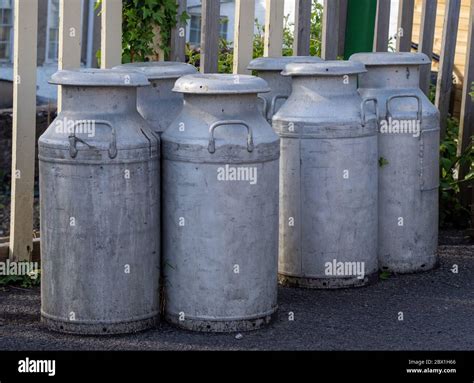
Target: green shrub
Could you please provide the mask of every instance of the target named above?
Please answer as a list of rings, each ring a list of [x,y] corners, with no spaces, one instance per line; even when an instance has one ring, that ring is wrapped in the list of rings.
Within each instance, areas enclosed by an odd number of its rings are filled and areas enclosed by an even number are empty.
[[[440,227],[467,227],[470,217],[470,211],[462,206],[460,202],[460,184],[472,181],[474,174],[473,170],[474,152],[472,143],[459,155],[457,152],[458,145],[459,123],[457,119],[450,117],[447,121],[446,135],[441,142],[440,147],[440,204],[439,208],[440,218]],[[469,171],[464,180],[458,180],[458,172],[460,166],[469,166]]]
[[[164,52],[165,58],[169,58],[171,37],[171,30],[176,25],[178,6],[176,0],[123,0],[123,11],[122,28],[123,32],[122,45],[122,60],[124,63],[137,61],[145,61],[147,56],[154,55],[157,53],[154,49],[153,45],[154,33],[154,26],[159,25],[161,42],[159,48]],[[188,16],[185,12],[179,16],[182,21],[188,20]]]
[[[172,29],[177,24],[177,16],[181,21],[185,21],[190,17],[184,12],[178,16],[178,6],[176,0],[122,0],[122,63],[147,61],[147,56],[156,55],[157,53],[153,46],[153,41],[155,36],[154,27],[159,25],[160,29],[160,39],[161,43],[159,47],[164,53],[166,59],[170,52],[171,33]],[[96,10],[101,7],[102,0],[98,0],[96,4]],[[100,62],[100,51],[95,55]]]
[[[464,183],[472,181],[474,175],[473,172],[474,150],[471,143],[461,154],[458,154],[459,128],[459,121],[452,117],[448,117],[445,136],[440,143],[440,174],[439,217],[440,227],[445,228],[451,227],[462,228],[468,226],[470,218],[470,211],[461,205],[460,198],[460,186]],[[459,166],[469,166],[469,170],[464,180],[458,180]],[[428,97],[433,104],[435,100],[436,86],[431,84],[429,90]]]
[[[35,270],[27,275],[0,275],[0,287],[11,286],[19,286],[23,288],[30,288],[35,287],[40,285],[41,278],[40,277],[40,270]]]

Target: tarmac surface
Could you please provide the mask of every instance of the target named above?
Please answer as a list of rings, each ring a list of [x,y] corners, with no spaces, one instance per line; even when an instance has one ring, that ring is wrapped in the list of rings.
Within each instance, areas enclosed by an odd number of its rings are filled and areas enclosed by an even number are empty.
[[[438,269],[420,274],[394,275],[371,286],[360,288],[327,291],[285,288],[279,287],[279,313],[277,319],[267,328],[240,334],[201,334],[177,329],[163,321],[156,329],[131,335],[94,337],[90,336],[65,335],[51,332],[44,328],[40,321],[40,293],[38,288],[28,290],[11,287],[0,289],[0,350],[474,350],[474,246],[470,244],[452,245],[448,237],[439,248],[440,265]],[[453,265],[458,265],[458,273],[452,273]],[[290,320],[292,312],[295,320]]]

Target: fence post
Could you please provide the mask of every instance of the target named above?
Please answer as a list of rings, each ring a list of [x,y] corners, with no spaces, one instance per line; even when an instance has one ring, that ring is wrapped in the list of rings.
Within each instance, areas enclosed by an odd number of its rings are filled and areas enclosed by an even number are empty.
[[[253,42],[254,28],[255,6],[255,0],[236,0],[235,5],[234,49],[233,66],[233,74],[249,74],[252,72],[246,69],[252,59],[253,55]]]
[[[264,50],[264,57],[278,57],[282,56],[283,32],[284,8],[284,0],[266,0],[265,27]]]
[[[101,68],[111,68],[117,65],[120,65],[122,60],[122,4],[121,0],[102,0],[102,9],[101,42]]]
[[[338,48],[339,28],[338,30],[339,18],[339,0],[324,0],[323,21],[322,34],[322,38],[321,57],[326,60],[334,60],[337,58]]]
[[[458,155],[464,152],[468,147],[472,145],[472,137],[474,134],[474,101],[469,94],[472,90],[472,85],[474,81],[474,0],[470,0],[470,11],[468,31],[467,47],[465,69],[463,84],[463,89],[460,116],[459,138],[458,149]],[[472,200],[472,184],[463,183],[460,189],[461,204],[468,209],[469,202],[474,205],[474,200]],[[470,169],[470,164],[464,164],[464,166],[460,166],[459,173],[459,180],[463,180]],[[471,223],[471,227],[474,228],[474,219]],[[471,206],[471,210],[474,214],[474,206]]]
[[[181,17],[182,13],[186,11],[187,7],[187,0],[177,0],[178,5],[177,14],[177,22],[176,26],[172,29],[171,36],[171,41],[170,60],[173,61],[185,62],[185,55],[186,33],[186,22],[181,22]]]
[[[216,73],[218,70],[219,35],[220,19],[220,0],[202,0],[202,10],[201,14],[202,18],[201,29],[201,43],[200,66],[201,73]]]
[[[398,52],[410,52],[411,48],[411,43],[413,26],[414,8],[414,0],[399,0],[399,12],[397,34],[397,42],[396,46]]]
[[[295,20],[294,31],[293,54],[296,56],[305,56],[310,54],[310,35],[312,2],[305,0],[295,0]]]
[[[388,48],[389,33],[390,21],[390,14],[391,0],[378,0],[377,4],[374,37],[374,41],[373,52],[387,52]]]
[[[423,0],[419,42],[419,46],[418,51],[426,54],[430,60],[430,65],[422,65],[420,69],[420,87],[425,94],[428,95],[431,75],[431,65],[433,46],[435,29],[437,6],[437,0]]]
[[[348,4],[348,0],[339,0],[339,7],[338,30],[338,47],[337,56],[344,57],[345,47],[346,42],[345,38],[347,23]]]
[[[445,14],[442,39],[441,44],[441,51],[436,93],[435,104],[440,112],[441,139],[445,136],[446,128],[446,120],[448,116],[452,86],[452,78],[454,65],[455,53],[460,12],[461,0],[447,0]]]
[[[10,236],[9,256],[12,261],[30,261],[33,248],[32,244],[35,158],[36,110],[36,83],[38,0],[31,0],[27,2],[23,0],[14,0],[14,75],[13,98],[12,155]]]
[[[79,68],[81,63],[81,33],[82,35],[81,18],[77,15],[81,15],[83,2],[79,1],[75,1],[71,2],[66,0],[60,0],[59,34],[58,55],[58,70],[66,69]],[[58,92],[57,111],[60,112],[62,107],[62,87],[58,86]]]

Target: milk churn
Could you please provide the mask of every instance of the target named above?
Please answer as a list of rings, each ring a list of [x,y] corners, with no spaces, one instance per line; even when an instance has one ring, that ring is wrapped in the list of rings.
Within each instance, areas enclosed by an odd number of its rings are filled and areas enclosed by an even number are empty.
[[[51,329],[66,333],[97,334],[127,333],[141,330],[154,326],[159,313],[160,240],[159,235],[159,140],[136,110],[137,87],[149,84],[145,76],[139,73],[123,73],[112,70],[62,70],[52,76],[51,83],[61,85],[63,91],[62,110],[39,140],[39,161],[40,183],[42,278],[41,285],[42,305],[41,310],[42,320]]]
[[[273,118],[273,128],[281,138],[280,188],[279,281],[285,285],[312,288],[338,288],[365,285],[377,280],[377,119],[375,114],[366,113],[366,109],[374,100],[362,100],[357,91],[357,75],[366,71],[362,64],[343,61],[328,61],[314,64],[288,64],[282,75],[292,76],[292,94]]]
[[[138,94],[137,107],[139,112],[149,123],[154,131],[159,134],[163,132],[181,111],[183,103],[183,95],[172,91],[175,81],[181,76],[197,72],[197,69],[192,65],[180,62],[141,62],[125,64],[118,66],[114,69],[126,71],[134,70],[139,71],[146,75],[151,84],[149,87],[142,87],[138,89]]]
[[[269,322],[277,308],[278,189],[279,139],[258,109],[257,94],[269,91],[266,81],[253,76],[216,74],[186,75],[177,80],[174,90],[184,94],[184,108],[179,116],[162,135],[163,168],[163,261],[165,296],[165,316],[169,322],[190,330],[221,332],[253,330]]]
[[[270,92],[260,94],[259,97],[261,101],[262,109],[263,113],[271,124],[273,114],[278,110],[288,97],[291,92],[291,77],[287,76],[282,76],[281,73],[287,64],[292,63],[308,63],[323,62],[321,58],[314,56],[285,56],[276,58],[268,57],[263,57],[257,58],[251,61],[247,69],[256,71],[258,76],[266,81],[270,87]]]
[[[353,55],[350,60],[362,62],[366,65],[368,72],[360,76],[359,91],[363,97],[372,97],[377,98],[380,110],[379,149],[379,260],[381,269],[401,273],[428,270],[436,266],[437,261],[438,209],[439,164],[439,112],[419,88],[419,79],[420,65],[426,65],[431,62],[426,55],[419,53],[366,53]]]

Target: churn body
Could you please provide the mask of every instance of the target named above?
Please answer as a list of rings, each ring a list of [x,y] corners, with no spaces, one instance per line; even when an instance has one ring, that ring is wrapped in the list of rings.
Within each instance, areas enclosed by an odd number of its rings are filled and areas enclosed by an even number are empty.
[[[257,328],[269,322],[277,307],[278,188],[279,139],[258,110],[257,93],[268,91],[266,82],[254,76],[209,74],[184,76],[176,82],[175,91],[183,93],[185,101],[183,110],[162,136],[163,160],[163,258],[165,293],[165,314],[168,321],[186,329],[219,332],[249,330]]]
[[[58,71],[52,78],[52,83],[62,85],[62,110],[39,140],[42,276],[41,287],[42,301],[41,318],[51,329],[67,333],[96,334],[126,333],[145,329],[155,325],[159,312],[160,239],[159,234],[159,140],[136,110],[136,87],[148,85],[146,77],[141,74],[127,74],[109,70]]]
[[[426,55],[419,53],[369,53],[352,55],[350,60],[362,62],[366,65],[368,72],[360,76],[359,91],[363,97],[375,97],[378,101],[380,112],[379,149],[379,260],[381,269],[401,273],[415,272],[431,269],[437,265],[439,161],[439,112],[419,88],[420,65],[427,65],[431,62]]]
[[[287,101],[273,117],[273,128],[281,138],[280,188],[279,280],[286,285],[313,288],[335,288],[365,285],[377,279],[377,143],[375,114],[364,113],[371,100],[362,101],[357,92],[357,75],[365,71],[363,65],[339,61],[328,61],[323,63],[309,64],[288,64],[283,74],[292,77],[293,90]]]

